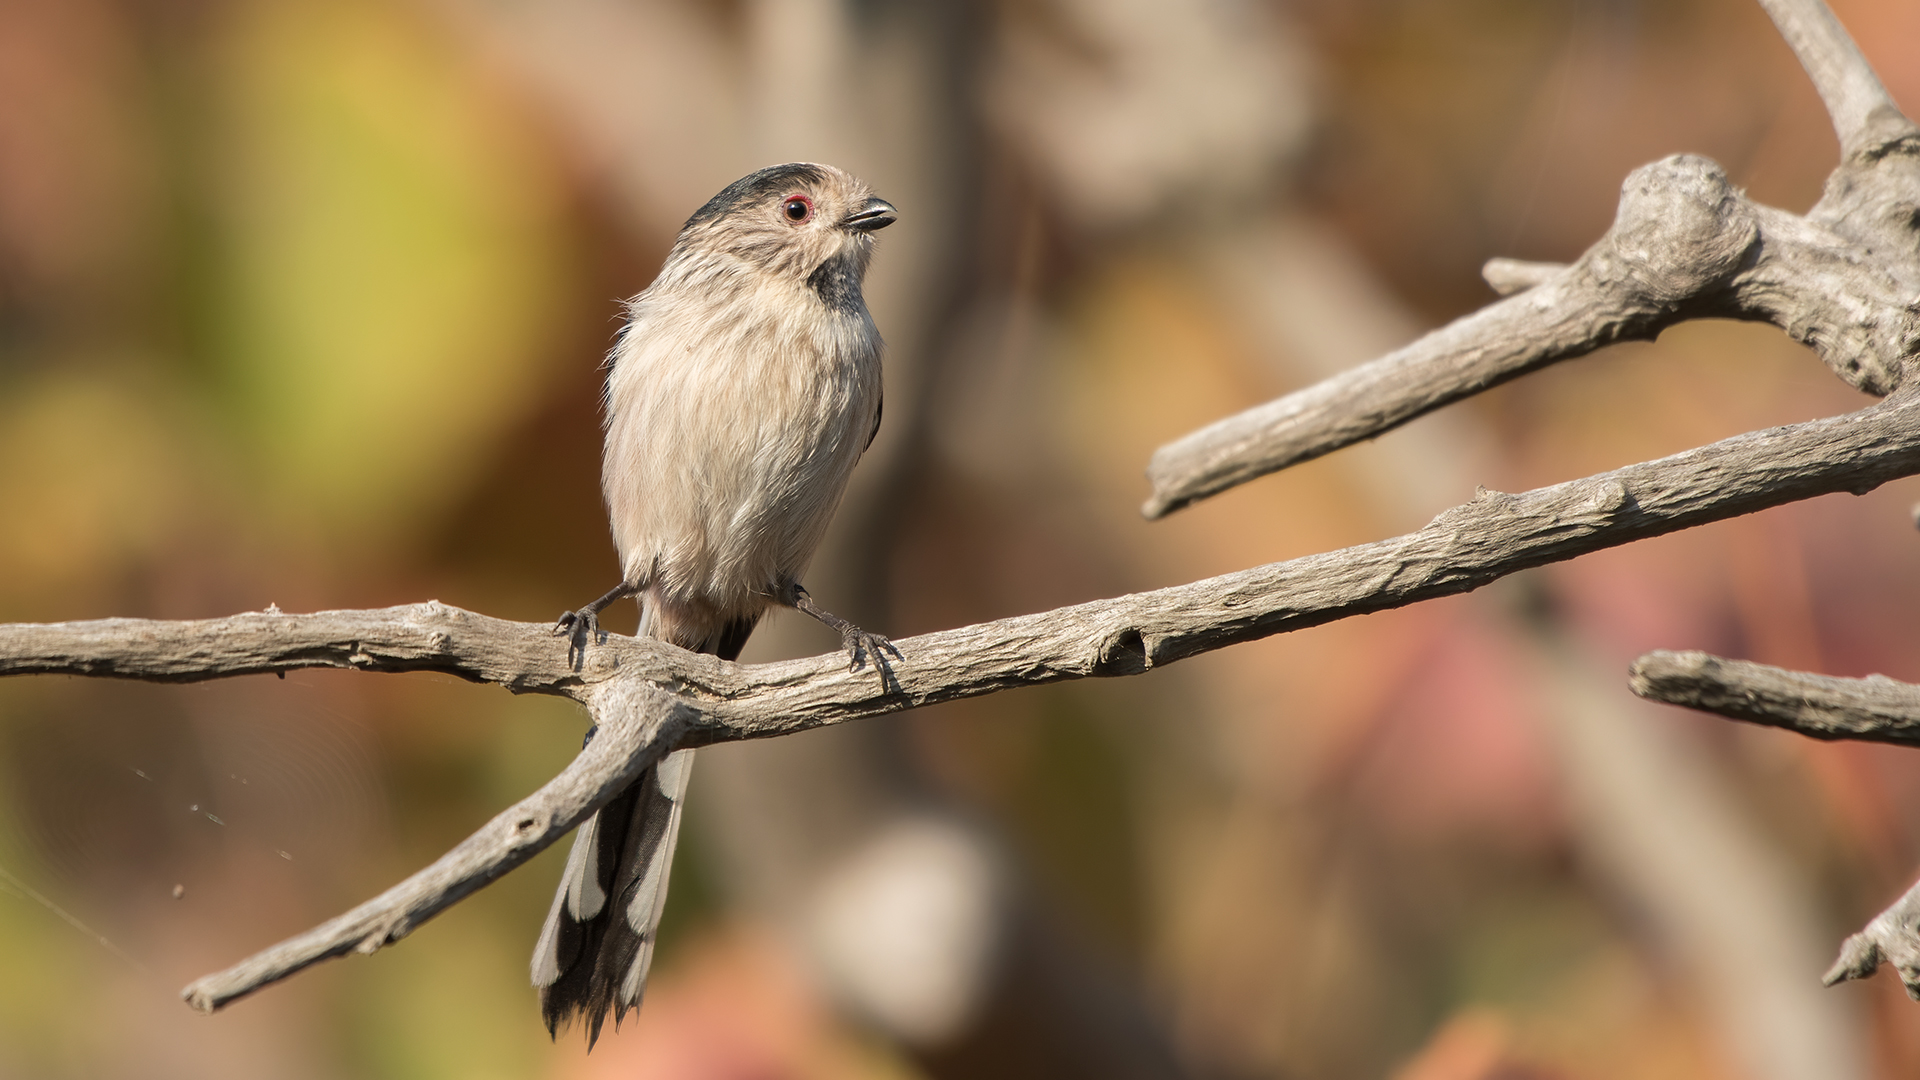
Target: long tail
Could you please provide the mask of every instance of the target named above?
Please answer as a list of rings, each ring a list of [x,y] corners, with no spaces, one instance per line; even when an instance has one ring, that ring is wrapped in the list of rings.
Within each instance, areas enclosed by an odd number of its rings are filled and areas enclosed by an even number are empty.
[[[542,1014],[551,1034],[578,1015],[585,1020],[590,1047],[611,1010],[616,1027],[641,1001],[663,906],[694,751],[681,750],[669,755],[578,829],[560,886],[533,954],[532,982],[541,989]]]
[[[579,827],[552,906],[533,953],[531,981],[540,991],[543,1017],[551,1035],[578,1016],[585,1021],[589,1048],[594,1044],[610,1011],[616,1027],[641,1002],[664,906],[694,751],[685,748],[671,753],[641,775],[635,783]],[[728,625],[711,639],[687,645],[731,660],[737,657],[753,629],[754,620]],[[643,601],[642,634],[653,629]]]

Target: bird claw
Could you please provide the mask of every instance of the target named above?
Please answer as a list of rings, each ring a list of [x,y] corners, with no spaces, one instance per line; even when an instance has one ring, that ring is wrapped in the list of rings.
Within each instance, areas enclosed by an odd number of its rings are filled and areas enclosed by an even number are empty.
[[[870,656],[876,668],[884,668],[884,656],[889,655],[896,660],[903,659],[901,652],[887,637],[869,632],[857,627],[852,627],[842,632],[842,645],[849,653],[849,673],[858,672],[865,666]]]
[[[569,636],[569,653],[576,666],[587,645],[604,643],[606,635],[598,623],[598,613],[614,601],[623,597],[634,595],[637,587],[623,581],[601,597],[577,610],[564,612],[556,621],[552,636]]]
[[[570,611],[562,613],[557,619],[552,632],[553,636],[583,635],[597,642],[604,636],[598,624],[597,613],[590,611]]]
[[[565,636],[568,640],[568,662],[577,672],[583,664],[588,645],[603,643],[606,635],[599,625],[596,612],[589,609],[580,611],[568,611],[559,616],[552,631],[553,636]]]

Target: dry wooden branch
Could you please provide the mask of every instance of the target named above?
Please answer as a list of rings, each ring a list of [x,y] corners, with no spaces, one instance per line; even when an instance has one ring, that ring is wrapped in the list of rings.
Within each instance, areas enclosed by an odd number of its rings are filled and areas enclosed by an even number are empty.
[[[1874,131],[1885,124],[1897,132],[1904,125],[1909,138],[1912,130],[1842,24],[1825,4],[1816,0],[1758,0],[1804,67],[1828,110],[1844,156],[1850,158],[1867,151],[1887,134]]]
[[[1702,652],[1655,651],[1642,656],[1630,668],[1629,687],[1641,697],[1764,725],[1784,728],[1822,740],[1858,740],[1920,745],[1920,687],[1875,674],[1863,679],[1841,678],[1788,670],[1752,662],[1724,659]]]
[[[1819,202],[1805,218],[1754,203],[1732,187],[1718,166],[1700,157],[1675,156],[1634,171],[1626,180],[1613,226],[1569,267],[1495,259],[1483,271],[1496,291],[1513,294],[1382,358],[1209,426],[1159,448],[1146,469],[1154,491],[1141,510],[1152,519],[1247,481],[1388,431],[1425,413],[1552,363],[1583,356],[1613,342],[1650,339],[1677,322],[1708,316],[1770,322],[1813,349],[1843,380],[1868,393],[1884,396],[1900,385],[1920,349],[1920,263],[1912,193],[1920,188],[1920,131],[1896,110],[1846,34],[1819,0],[1767,0],[1767,6],[1820,86],[1849,149]]]
[[[431,602],[385,609],[286,614],[275,609],[195,622],[115,619],[55,624],[0,625],[0,675],[45,673],[127,678],[158,682],[190,682],[311,667],[329,667],[381,672],[434,671],[521,691],[580,697],[582,687],[603,677],[611,659],[593,652],[579,670],[568,662],[564,647],[548,625],[507,622]]]
[[[1641,697],[1798,732],[1820,740],[1861,740],[1920,746],[1920,687],[1878,675],[1860,679],[1839,678],[1720,658],[1701,652],[1654,652],[1641,656],[1630,668],[1630,687]],[[1891,961],[1910,997],[1920,1001],[1920,883],[1915,886],[1843,943],[1837,961],[1822,979],[1826,985],[1872,976],[1883,961]]]
[[[1519,570],[1820,494],[1865,491],[1893,478],[1920,473],[1920,398],[1903,394],[1847,416],[1751,433],[1659,460],[1521,494],[1486,491],[1402,537],[1231,573],[1194,583],[905,639],[886,679],[847,670],[842,654],[745,667],[651,641],[611,635],[576,664],[547,625],[504,622],[432,602],[390,609],[295,615],[261,612],[193,623],[129,620],[0,626],[0,675],[63,673],[177,682],[320,666],[375,671],[435,670],[520,691],[564,694],[585,702],[602,728],[626,733],[596,739],[567,771],[424,871],[353,911],[188,989],[189,1001],[212,1009],[324,958],[378,948],[540,851],[612,795],[647,763],[675,747],[768,737],[901,709],[1067,679],[1131,674],[1228,645],[1471,590]],[[686,705],[668,721],[657,702]]]
[[[374,611],[244,615],[195,623],[130,620],[0,626],[0,675],[60,673],[180,681],[322,666],[378,671],[435,670],[519,690],[566,694],[591,703],[597,685],[640,680],[677,694],[700,711],[685,734],[684,746],[777,736],[846,720],[1059,680],[1132,674],[1229,645],[1472,590],[1516,571],[1822,494],[1869,491],[1888,480],[1920,473],[1920,396],[1901,394],[1856,413],[1741,435],[1673,456],[1519,494],[1486,491],[1404,536],[1243,570],[1192,583],[904,639],[884,681],[869,670],[849,673],[841,653],[766,665],[736,665],[648,640],[609,635],[576,669],[546,624],[510,623],[433,602]]]

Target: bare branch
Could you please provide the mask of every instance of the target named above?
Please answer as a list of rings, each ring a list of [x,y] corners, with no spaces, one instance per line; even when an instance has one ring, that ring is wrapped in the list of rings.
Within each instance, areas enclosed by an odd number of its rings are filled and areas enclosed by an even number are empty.
[[[1853,157],[1876,143],[1876,127],[1900,116],[1894,102],[1849,34],[1823,0],[1759,0],[1803,66],[1827,108],[1845,157]]]
[[[0,674],[63,673],[177,682],[321,666],[388,672],[434,670],[526,691],[566,694],[586,703],[603,733],[561,774],[427,868],[355,910],[190,986],[182,993],[196,1008],[211,1010],[322,959],[383,946],[547,847],[672,748],[771,736],[1016,687],[1084,677],[1128,675],[1228,645],[1474,589],[1515,571],[1821,494],[1867,491],[1893,478],[1920,473],[1920,396],[1901,395],[1851,415],[1751,433],[1659,460],[1517,495],[1484,490],[1412,534],[1173,587],[906,639],[884,673],[847,671],[842,654],[744,667],[650,641],[610,635],[575,666],[548,626],[495,620],[433,602],[381,610],[288,615],[271,611],[191,623],[128,619],[0,626]]]
[[[1204,497],[1382,433],[1434,409],[1552,363],[1592,351],[1603,331],[1645,320],[1614,296],[1597,294],[1590,284],[1569,270],[1530,291],[1489,306],[1380,359],[1340,373],[1309,388],[1220,421],[1158,449],[1146,469],[1154,490],[1141,509],[1146,518],[1159,518]]]
[[[744,667],[612,634],[569,676],[562,643],[544,625],[506,623],[435,604],[311,616],[249,615],[191,624],[131,620],[0,627],[0,674],[57,671],[176,681],[305,666],[346,666],[374,670],[440,670],[521,689],[566,686],[593,711],[604,732],[561,775],[422,872],[351,912],[188,988],[183,994],[198,1008],[212,1009],[324,958],[380,947],[545,848],[671,748],[778,735],[916,706],[1073,678],[1128,675],[1228,645],[1473,589],[1518,570],[1824,493],[1869,490],[1888,480],[1920,472],[1920,399],[1902,395],[1848,416],[1751,433],[1649,463],[1516,495],[1485,491],[1412,534],[1178,586],[906,639],[886,675],[847,671],[842,655]],[[522,669],[480,662],[487,642],[522,660]]]
[[[1822,977],[1825,985],[1832,986],[1842,982],[1872,976],[1884,960],[1892,962],[1910,999],[1920,1000],[1920,882],[1914,887],[1844,942],[1834,966]]]
[[[1154,490],[1142,512],[1155,518],[1246,481],[1375,436],[1442,406],[1538,368],[1624,340],[1646,339],[1685,319],[1714,316],[1770,322],[1816,351],[1834,372],[1862,391],[1884,396],[1899,386],[1920,348],[1920,263],[1913,258],[1920,230],[1910,195],[1920,184],[1920,129],[1901,114],[1844,29],[1820,0],[1761,0],[1829,105],[1844,152],[1820,203],[1805,218],[1752,203],[1728,184],[1720,168],[1701,158],[1680,155],[1643,167],[1627,177],[1613,227],[1568,268],[1495,258],[1482,271],[1492,288],[1508,297],[1377,360],[1185,436],[1157,450],[1147,469]]]
[[[1875,674],[1864,679],[1842,678],[1793,671],[1762,664],[1716,657],[1706,653],[1655,651],[1642,656],[1630,668],[1630,688],[1640,697],[1797,732],[1821,740],[1858,740],[1920,745],[1920,687]]]
[[[646,768],[674,747],[688,726],[692,711],[670,696],[633,679],[604,684],[586,698],[599,732],[571,764],[538,791],[500,814],[431,865],[360,906],[305,933],[289,939],[226,970],[197,980],[182,991],[183,999],[206,1013],[323,960],[353,952],[368,953],[400,940],[420,924],[539,853],[624,789]]]
[[[1873,233],[1906,230],[1905,245],[1866,245],[1828,220],[1818,222],[1752,203],[1730,186],[1720,167],[1703,158],[1681,154],[1635,170],[1626,180],[1614,224],[1577,262],[1553,273],[1544,265],[1497,259],[1486,268],[1495,286],[1524,289],[1388,355],[1207,427],[1159,448],[1146,470],[1155,490],[1142,509],[1151,519],[1249,480],[1378,435],[1440,407],[1537,369],[1620,341],[1650,339],[1669,326],[1691,318],[1724,317],[1771,322],[1815,350],[1836,374],[1863,391],[1883,396],[1897,388],[1920,345],[1920,325],[1911,299],[1920,293],[1920,264],[1912,258],[1914,223],[1880,221],[1888,201],[1875,194]]]
[[[752,685],[732,699],[704,706],[708,728],[690,735],[690,744],[769,735],[1019,686],[1089,676],[1129,674],[1224,646],[1477,588],[1515,571],[1824,493],[1868,490],[1894,477],[1920,472],[1920,403],[1903,396],[1846,416],[1747,434],[1671,457],[1517,495],[1486,491],[1405,536],[1240,571],[1196,583],[901,640],[905,660],[895,665],[896,691],[883,691],[872,678],[848,673],[830,657],[741,670]]]
[[[127,620],[0,626],[0,674],[60,672],[177,681],[316,666],[392,671],[437,670],[522,690],[563,693],[589,700],[599,684],[639,679],[676,693],[701,712],[683,743],[695,745],[773,736],[859,717],[1067,679],[1132,674],[1213,649],[1473,589],[1519,570],[1821,494],[1868,491],[1893,478],[1920,473],[1920,400],[1902,394],[1853,414],[1750,433],[1658,460],[1520,494],[1484,491],[1414,533],[1177,586],[899,640],[904,659],[890,662],[885,679],[868,669],[849,673],[841,654],[744,667],[650,641],[610,635],[574,670],[545,624],[509,623],[434,603],[372,611],[289,615],[253,614],[200,622]],[[489,662],[484,653],[497,647],[504,659]]]
[[[1641,697],[1789,730],[1823,740],[1859,740],[1920,746],[1920,687],[1876,675],[1861,679],[1830,677],[1712,656],[1704,652],[1654,652],[1641,656],[1630,668],[1630,687]],[[1909,996],[1920,1001],[1920,883],[1844,942],[1836,961],[1822,979],[1826,985],[1872,976],[1883,961],[1892,961]]]
[[[551,625],[509,622],[430,601],[383,609],[286,614],[273,610],[200,621],[117,619],[51,624],[0,624],[0,675],[63,674],[127,678],[159,682],[187,682],[313,667],[331,667],[381,672],[436,671],[525,692],[578,696],[580,686],[606,674],[590,664],[583,673],[569,664],[564,639],[553,636]]]

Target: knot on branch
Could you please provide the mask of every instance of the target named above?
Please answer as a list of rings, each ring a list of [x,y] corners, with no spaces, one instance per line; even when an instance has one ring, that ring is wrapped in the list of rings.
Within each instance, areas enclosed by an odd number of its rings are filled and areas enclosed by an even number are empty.
[[[1442,511],[1431,519],[1422,532],[1452,530],[1501,517],[1510,517],[1516,515],[1522,496],[1477,485],[1472,499]]]
[[[1585,527],[1601,527],[1613,522],[1619,514],[1633,505],[1632,494],[1623,483],[1616,479],[1607,479],[1583,485],[1576,492],[1577,498],[1571,505],[1555,514],[1555,519],[1558,523]]]
[[[1152,667],[1152,656],[1141,630],[1129,627],[1109,636],[1101,645],[1091,674],[1097,677],[1124,676],[1143,673]]]
[[[1739,269],[1760,235],[1753,213],[1716,163],[1696,155],[1674,155],[1635,170],[1625,180],[1614,224],[1606,239],[1588,255],[1589,264],[1601,281],[1620,287],[1650,306],[1669,309],[1728,279]]]

